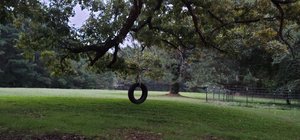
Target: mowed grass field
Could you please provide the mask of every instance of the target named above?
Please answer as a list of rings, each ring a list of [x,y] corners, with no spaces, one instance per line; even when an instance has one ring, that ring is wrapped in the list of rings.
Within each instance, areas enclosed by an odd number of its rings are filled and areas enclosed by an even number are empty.
[[[254,108],[237,106],[233,106],[220,102],[210,102],[206,103],[203,99],[203,94],[189,93],[182,93],[183,97],[175,97],[165,96],[166,92],[150,92],[147,100],[143,104],[137,105],[130,103],[127,97],[127,91],[105,90],[86,90],[64,89],[44,89],[22,88],[0,88],[0,139],[36,139],[40,138],[65,139],[119,139],[177,139],[181,140],[185,139],[224,140],[245,140],[250,139],[273,140],[300,140],[300,109],[291,109],[285,110],[273,108],[258,107]]]

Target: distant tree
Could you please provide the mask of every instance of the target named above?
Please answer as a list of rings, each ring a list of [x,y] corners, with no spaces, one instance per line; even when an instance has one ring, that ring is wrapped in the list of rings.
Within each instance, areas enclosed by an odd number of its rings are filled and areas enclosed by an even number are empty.
[[[50,87],[51,83],[51,79],[48,76],[48,74],[46,70],[39,65],[32,61],[27,60],[23,56],[23,52],[17,48],[15,47],[18,36],[18,32],[13,26],[9,25],[4,25],[0,24],[0,86],[11,87],[9,86],[16,87]]]
[[[144,48],[138,44],[134,43],[130,45],[132,46],[128,46],[120,51],[119,56],[125,60],[124,62],[124,66],[117,72],[120,78],[120,81],[122,81],[126,83],[139,82],[146,82],[150,80],[155,81],[160,81],[163,79],[164,73],[162,64],[161,59],[161,52],[154,48]]]

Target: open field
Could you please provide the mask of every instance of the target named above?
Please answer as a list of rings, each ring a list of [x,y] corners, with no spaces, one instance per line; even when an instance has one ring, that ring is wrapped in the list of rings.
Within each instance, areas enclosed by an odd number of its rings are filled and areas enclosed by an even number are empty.
[[[79,90],[57,89],[37,89],[15,88],[0,88],[0,139],[20,138],[35,139],[43,137],[61,137],[96,139],[202,139],[206,140],[213,139],[219,140],[228,139],[243,139],[300,140],[300,110],[296,108],[286,110],[275,108],[258,107],[253,108],[238,106],[232,106],[228,103],[216,102],[211,102],[207,103],[203,100],[204,94],[187,93],[183,93],[184,97],[175,97],[165,96],[165,92],[149,92],[149,96],[145,103],[138,105],[133,104],[128,101],[126,91],[102,90]]]

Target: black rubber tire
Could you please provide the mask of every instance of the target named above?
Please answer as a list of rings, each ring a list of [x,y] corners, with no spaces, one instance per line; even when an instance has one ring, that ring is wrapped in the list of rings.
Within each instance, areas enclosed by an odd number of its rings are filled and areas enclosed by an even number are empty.
[[[148,90],[146,86],[142,83],[136,83],[132,85],[131,85],[128,91],[128,97],[131,102],[135,104],[139,104],[143,103],[146,99],[148,94]],[[140,98],[138,99],[137,100],[134,96],[134,92],[137,87],[140,87],[142,91],[142,94]]]

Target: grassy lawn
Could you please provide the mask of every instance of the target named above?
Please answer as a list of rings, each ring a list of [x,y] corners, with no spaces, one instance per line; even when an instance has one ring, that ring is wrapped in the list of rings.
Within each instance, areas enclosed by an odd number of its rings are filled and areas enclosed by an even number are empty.
[[[138,105],[133,104],[128,101],[126,91],[102,90],[77,90],[55,89],[35,89],[13,88],[0,88],[0,137],[11,136],[27,137],[38,136],[50,134],[75,134],[90,139],[163,139],[202,139],[206,140],[213,139],[219,140],[227,139],[231,140],[238,139],[245,140],[243,139],[300,140],[300,109],[295,109],[285,110],[273,108],[252,108],[212,102],[206,103],[202,94],[188,93],[183,93],[184,97],[173,97],[165,96],[163,92],[149,92],[149,96],[145,103]]]

